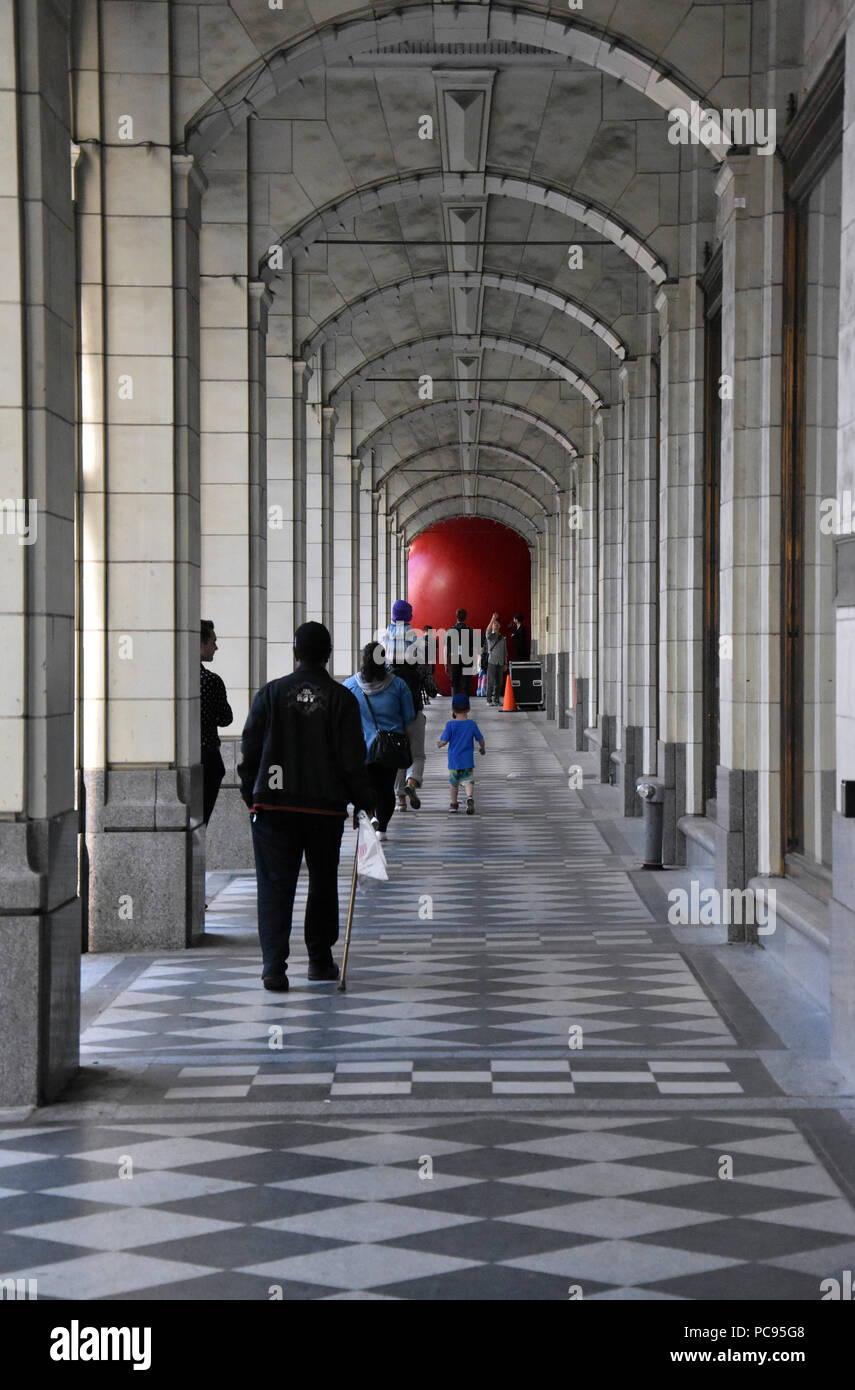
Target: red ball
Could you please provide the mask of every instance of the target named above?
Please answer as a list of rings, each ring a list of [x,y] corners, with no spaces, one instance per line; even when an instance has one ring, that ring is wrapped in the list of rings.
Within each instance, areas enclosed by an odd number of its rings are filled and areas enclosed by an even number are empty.
[[[499,613],[503,631],[507,634],[514,612],[521,610],[529,627],[531,588],[531,558],[528,544],[519,534],[495,521],[479,518],[454,518],[435,524],[416,538],[410,546],[408,569],[408,600],[413,608],[413,626],[420,630],[426,622],[436,629],[449,629],[455,625],[457,608],[467,609],[466,625],[484,632],[495,610]],[[449,694],[450,686],[447,668],[438,660],[436,668],[436,683],[442,693]]]

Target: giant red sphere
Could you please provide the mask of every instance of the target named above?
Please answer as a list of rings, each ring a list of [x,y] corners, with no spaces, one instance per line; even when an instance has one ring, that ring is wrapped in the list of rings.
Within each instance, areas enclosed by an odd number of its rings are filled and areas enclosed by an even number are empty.
[[[408,598],[413,608],[413,627],[422,628],[426,622],[436,629],[450,629],[454,624],[457,607],[467,609],[467,625],[484,631],[494,611],[499,613],[503,629],[507,633],[514,612],[521,611],[530,628],[531,564],[529,546],[519,534],[497,522],[480,518],[455,518],[435,524],[419,535],[410,546],[408,568]],[[436,680],[441,693],[449,693],[449,680],[445,666],[437,663]]]

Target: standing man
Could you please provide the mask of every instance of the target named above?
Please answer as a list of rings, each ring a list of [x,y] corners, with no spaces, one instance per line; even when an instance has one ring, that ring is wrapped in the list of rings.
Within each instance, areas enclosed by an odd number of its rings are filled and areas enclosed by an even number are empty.
[[[422,784],[425,764],[425,737],[426,719],[423,709],[427,672],[425,662],[425,643],[411,626],[413,608],[406,600],[400,599],[393,604],[391,622],[382,639],[388,664],[396,676],[400,677],[408,687],[413,703],[415,714],[414,720],[405,726],[413,759],[411,767],[399,769],[395,782],[398,811],[406,811],[408,798],[413,810],[421,807],[418,791]]]
[[[227,699],[226,688],[221,678],[201,664],[200,681],[201,756],[203,771],[203,822],[207,826],[214,808],[225,770],[220,750],[218,727],[228,727],[233,721],[233,714]],[[213,621],[201,620],[200,653],[202,663],[211,662],[218,647]]]
[[[252,812],[252,831],[258,883],[258,927],[263,959],[262,980],[268,991],[288,991],[287,965],[295,890],[304,853],[310,879],[304,929],[309,961],[309,980],[337,980],[340,974],[331,952],[339,933],[337,874],[347,803],[371,813],[375,801],[365,768],[366,752],[358,700],[326,672],[331,651],[331,636],[324,625],[309,621],[298,628],[294,640],[296,667],[292,674],[268,683],[255,697],[243,731],[242,761],[237,770],[244,802]]]
[[[530,657],[530,647],[529,638],[522,612],[514,613],[510,634],[513,652],[512,659],[516,661],[528,661]]]
[[[460,607],[456,612],[456,623],[446,637],[446,658],[449,669],[452,695],[459,693],[470,694],[470,673],[473,662],[473,632],[466,624],[467,611]]]

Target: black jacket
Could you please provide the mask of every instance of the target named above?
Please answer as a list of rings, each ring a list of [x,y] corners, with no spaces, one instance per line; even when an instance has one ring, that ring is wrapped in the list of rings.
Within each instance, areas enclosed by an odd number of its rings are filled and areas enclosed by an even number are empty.
[[[512,626],[510,630],[510,639],[513,644],[513,659],[517,661],[528,661],[530,658],[530,646],[528,634],[525,624],[523,622],[519,627],[515,628]]]
[[[270,682],[259,691],[252,704],[242,735],[242,760],[237,769],[244,804],[344,813],[349,802],[359,809],[373,810],[374,795],[366,773],[366,752],[358,700],[322,667],[300,665],[292,674]]]
[[[469,667],[477,665],[478,659],[474,646],[472,629],[465,624],[458,622],[448,632],[446,636],[446,664],[450,667]]]

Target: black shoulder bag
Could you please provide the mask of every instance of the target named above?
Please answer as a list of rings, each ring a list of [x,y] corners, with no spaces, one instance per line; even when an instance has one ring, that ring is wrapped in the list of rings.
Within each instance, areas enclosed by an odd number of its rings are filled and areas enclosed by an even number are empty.
[[[406,734],[391,730],[380,730],[370,699],[363,690],[362,693],[369,707],[377,732],[368,750],[367,761],[394,770],[409,767],[413,761],[409,739]]]

